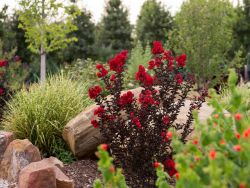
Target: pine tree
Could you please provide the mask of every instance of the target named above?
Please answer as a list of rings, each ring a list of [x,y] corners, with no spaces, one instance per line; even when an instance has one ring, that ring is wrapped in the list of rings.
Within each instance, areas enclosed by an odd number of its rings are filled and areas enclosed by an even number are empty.
[[[159,41],[166,42],[167,36],[168,31],[172,29],[172,18],[169,11],[159,2],[155,0],[147,0],[143,5],[138,18],[136,26],[136,33],[137,39],[141,41],[144,47],[145,47],[148,41],[150,45],[151,45],[153,41],[157,40]]]
[[[102,19],[102,21],[98,24],[98,28],[99,32],[97,34],[97,43],[96,47],[100,50],[102,51],[103,49],[108,52],[104,55],[103,53],[104,59],[107,58],[121,50],[126,49],[130,49],[131,47],[131,37],[132,27],[129,22],[128,17],[128,12],[124,7],[121,2],[121,0],[109,0],[106,5],[105,10],[105,14]],[[109,49],[111,50],[106,50]]]
[[[91,20],[91,13],[86,10],[82,10],[80,14],[75,18],[73,22],[78,28],[79,29],[69,34],[69,37],[74,37],[78,39],[78,41],[73,43],[69,44],[67,48],[63,50],[64,60],[71,62],[74,60],[79,59],[93,58],[94,54],[93,46],[95,39],[95,33],[94,35],[95,30],[95,26],[93,22]]]

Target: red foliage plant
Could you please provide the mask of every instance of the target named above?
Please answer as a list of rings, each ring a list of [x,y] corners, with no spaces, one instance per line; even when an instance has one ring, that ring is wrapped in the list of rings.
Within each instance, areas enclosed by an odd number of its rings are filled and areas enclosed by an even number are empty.
[[[184,105],[188,92],[194,87],[194,80],[192,75],[188,74],[185,68],[187,57],[183,54],[175,58],[170,50],[165,51],[161,43],[156,41],[152,50],[152,58],[149,62],[148,70],[140,64],[138,71],[134,78],[139,82],[142,89],[137,99],[131,91],[123,92],[123,82],[125,71],[127,55],[127,51],[123,51],[118,54],[112,59],[108,61],[110,71],[105,69],[100,65],[96,66],[99,71],[97,74],[104,82],[106,86],[105,90],[109,91],[111,95],[107,98],[102,93],[103,89],[98,86],[95,86],[89,89],[89,96],[93,99],[99,107],[95,110],[95,117],[92,121],[93,126],[99,129],[109,147],[116,164],[124,169],[125,176],[128,183],[131,187],[154,187],[156,178],[154,167],[154,161],[163,163],[167,172],[171,176],[177,173],[173,159],[172,161],[173,149],[171,146],[171,141],[172,133],[168,130],[171,128],[180,131],[179,138],[185,143],[188,135],[192,132],[192,128],[191,124],[193,120],[192,114],[192,110],[199,109],[205,100],[206,92],[201,92],[200,96],[194,98],[191,102],[185,123],[179,124],[175,122],[182,106]]]

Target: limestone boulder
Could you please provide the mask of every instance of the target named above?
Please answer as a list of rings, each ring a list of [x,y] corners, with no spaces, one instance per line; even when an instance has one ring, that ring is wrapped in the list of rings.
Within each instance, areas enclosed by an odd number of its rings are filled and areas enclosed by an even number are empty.
[[[3,157],[5,151],[7,147],[10,143],[11,142],[14,140],[14,134],[12,132],[0,131],[0,164]]]
[[[18,139],[11,142],[4,153],[3,158],[0,165],[0,178],[4,179],[10,182],[17,182],[20,171],[26,166],[32,162],[35,162],[41,160],[40,152],[39,152],[38,148],[33,145],[29,140],[25,139],[26,140],[20,140]]]
[[[57,159],[53,157],[49,157],[51,158],[44,159],[40,161],[31,163],[21,170],[18,183],[18,187],[21,188],[43,188],[47,187],[52,188],[74,188],[74,184],[73,180],[71,180],[62,172],[63,164],[62,162]]]

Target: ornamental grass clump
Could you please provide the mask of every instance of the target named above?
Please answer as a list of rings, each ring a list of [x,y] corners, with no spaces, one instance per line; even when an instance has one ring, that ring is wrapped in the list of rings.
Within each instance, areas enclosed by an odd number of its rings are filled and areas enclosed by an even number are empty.
[[[187,136],[191,133],[193,129],[191,125],[193,119],[191,111],[194,109],[199,109],[204,101],[205,93],[193,99],[189,108],[186,122],[181,124],[175,122],[182,106],[184,105],[188,92],[194,87],[194,80],[192,75],[188,74],[185,70],[187,56],[183,54],[175,58],[170,51],[163,50],[162,43],[155,41],[152,51],[152,58],[149,62],[148,70],[140,64],[135,76],[135,79],[142,88],[138,98],[135,97],[132,91],[122,92],[123,88],[123,81],[126,67],[127,51],[122,51],[113,58],[108,61],[109,70],[99,63],[96,67],[98,71],[97,76],[103,80],[106,86],[104,89],[99,86],[95,86],[89,89],[89,97],[95,100],[98,106],[94,112],[95,116],[91,123],[96,128],[100,128],[100,132],[106,140],[104,141],[108,144],[116,165],[123,168],[129,186],[134,187],[155,187],[156,175],[153,164],[155,160],[164,164],[169,175],[172,176],[176,173],[175,164],[173,160],[173,149],[171,145],[172,135],[171,129],[179,131],[179,138],[184,144],[187,140]],[[103,95],[104,90],[110,93],[109,98]]]
[[[85,108],[91,104],[91,102],[88,97],[83,95],[83,93],[86,89],[84,85],[72,80],[62,75],[58,75],[50,78],[44,83],[34,84],[27,89],[22,89],[19,93],[18,91],[9,102],[7,102],[1,125],[4,130],[14,132],[15,136],[20,139],[28,139],[35,145],[36,145],[45,156],[56,156],[61,158],[62,154],[66,149],[66,145],[62,137],[62,131],[65,125]]]

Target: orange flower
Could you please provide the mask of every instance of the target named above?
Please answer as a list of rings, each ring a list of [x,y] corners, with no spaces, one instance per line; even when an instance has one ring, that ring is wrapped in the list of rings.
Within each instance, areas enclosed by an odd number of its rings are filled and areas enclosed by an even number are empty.
[[[242,114],[238,113],[236,113],[235,116],[235,120],[240,121],[242,118]]]
[[[209,154],[209,155],[211,159],[215,159],[216,157],[216,151],[215,150],[211,150]]]

